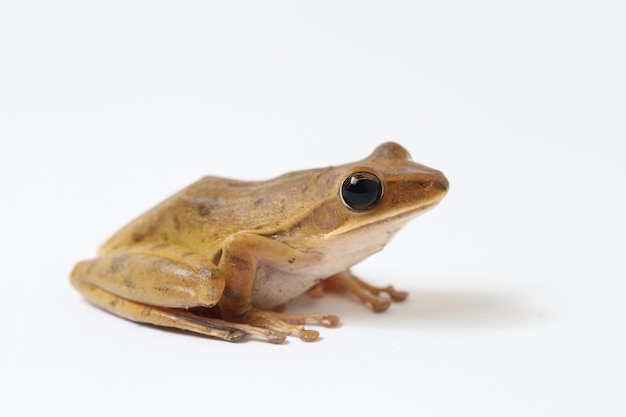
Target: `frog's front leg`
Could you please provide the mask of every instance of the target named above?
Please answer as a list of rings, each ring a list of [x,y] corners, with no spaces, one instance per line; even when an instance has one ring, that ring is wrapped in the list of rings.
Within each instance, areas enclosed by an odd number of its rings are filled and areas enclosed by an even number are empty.
[[[404,301],[409,294],[405,291],[397,291],[392,286],[382,287],[375,287],[365,282],[354,275],[349,271],[345,271],[327,278],[323,280],[317,285],[307,292],[309,295],[315,298],[323,297],[324,292],[346,292],[354,295],[362,302],[369,304],[374,312],[381,312],[388,309],[392,301],[397,302]],[[387,297],[381,297],[380,294],[386,294]]]
[[[319,335],[317,331],[304,329],[303,324],[315,324],[327,327],[336,327],[340,320],[335,316],[326,316],[322,314],[287,314],[275,311],[267,311],[254,307],[252,301],[252,293],[259,260],[280,265],[288,265],[294,262],[304,263],[317,261],[317,256],[313,254],[300,252],[285,244],[270,238],[254,234],[240,233],[229,237],[224,243],[222,254],[218,267],[220,274],[226,281],[224,292],[218,304],[220,315],[226,320],[244,323],[256,327],[271,329],[276,332],[300,337],[304,341],[312,341],[317,339]]]

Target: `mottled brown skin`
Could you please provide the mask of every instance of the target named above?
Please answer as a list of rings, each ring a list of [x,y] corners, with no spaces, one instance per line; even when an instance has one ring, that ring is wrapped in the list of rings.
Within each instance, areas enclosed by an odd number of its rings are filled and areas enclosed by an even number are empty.
[[[316,324],[332,328],[338,324],[338,317],[319,314],[296,315],[279,312],[289,300],[308,291],[313,297],[331,289],[351,292],[377,312],[385,310],[392,301],[402,301],[408,294],[389,288],[378,288],[368,285],[351,274],[349,268],[382,248],[398,229],[410,219],[435,206],[447,192],[448,182],[442,173],[411,161],[408,151],[394,143],[385,143],[363,160],[340,166],[294,172],[267,181],[247,182],[211,177],[203,178],[139,217],[123,228],[101,247],[98,258],[78,263],[71,274],[71,283],[91,302],[113,313],[131,320],[187,330],[231,341],[238,340],[247,334],[259,335],[273,342],[282,342],[287,335],[295,335],[306,341],[317,340],[318,331],[304,329],[303,324]],[[341,185],[353,172],[373,172],[381,181],[384,189],[381,200],[369,210],[354,211],[341,198]]]

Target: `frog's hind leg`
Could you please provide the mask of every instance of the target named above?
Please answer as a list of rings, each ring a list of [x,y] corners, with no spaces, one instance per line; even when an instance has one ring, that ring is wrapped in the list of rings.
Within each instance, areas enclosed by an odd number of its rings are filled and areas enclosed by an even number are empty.
[[[101,288],[94,284],[80,282],[75,284],[79,290],[90,302],[107,311],[132,321],[185,330],[225,340],[230,341],[237,341],[243,338],[247,332],[241,329],[236,329],[221,320],[197,316],[182,309],[175,309],[152,306],[123,298]]]
[[[73,286],[94,304],[114,314],[133,321],[186,330],[231,341],[239,340],[246,334],[254,334],[265,338],[272,342],[280,342],[284,340],[284,335],[270,329],[257,328],[244,324],[228,322],[212,316],[205,317],[186,310],[201,307],[212,312],[223,291],[224,282],[209,261],[194,253],[173,245],[159,245],[152,247],[137,247],[119,254],[108,254],[95,259],[81,262],[75,266],[70,279]]]
[[[78,263],[71,274],[71,282],[87,299],[109,312],[133,321],[181,329],[233,341],[241,339],[245,334],[257,335],[274,343],[280,343],[289,335],[299,336],[302,341],[315,341],[319,335],[317,331],[304,329],[303,324],[320,324],[327,327],[335,327],[339,320],[335,317],[318,314],[292,315],[253,308],[249,303],[245,287],[251,287],[252,282],[243,280],[243,290],[235,286],[239,291],[226,291],[224,276],[242,276],[241,269],[227,275],[209,260],[198,254],[174,245],[161,244],[152,246],[136,245],[121,252],[105,254],[98,258]],[[252,264],[238,262],[232,264],[241,268]],[[196,308],[209,314],[205,316],[198,313]]]

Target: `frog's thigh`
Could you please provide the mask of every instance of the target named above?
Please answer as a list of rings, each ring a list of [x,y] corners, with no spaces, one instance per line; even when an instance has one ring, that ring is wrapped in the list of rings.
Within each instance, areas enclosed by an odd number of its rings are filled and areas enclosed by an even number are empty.
[[[88,298],[98,297],[85,289],[95,285],[99,288],[122,298],[153,306],[179,308],[185,308],[199,306],[212,307],[220,300],[224,287],[224,280],[218,276],[215,268],[210,262],[196,254],[177,247],[160,246],[155,249],[149,248],[143,253],[140,247],[128,253],[111,254],[77,264],[71,275],[71,283]]]
[[[176,328],[210,336],[230,341],[238,341],[248,333],[245,329],[236,328],[221,320],[196,316],[182,309],[171,309],[144,304],[124,298],[103,289],[94,284],[78,281],[73,283],[85,297],[98,306],[112,313],[124,318],[137,322],[147,323],[159,326]]]

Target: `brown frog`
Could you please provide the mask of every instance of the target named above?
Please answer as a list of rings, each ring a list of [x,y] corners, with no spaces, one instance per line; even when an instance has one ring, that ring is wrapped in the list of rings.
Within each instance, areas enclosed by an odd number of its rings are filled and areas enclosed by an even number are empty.
[[[231,341],[239,340],[247,334],[257,335],[279,344],[288,335],[294,335],[305,341],[317,340],[318,331],[304,329],[304,323],[333,327],[339,323],[338,317],[319,314],[288,314],[281,311],[289,300],[307,292],[315,296],[332,289],[352,293],[377,312],[387,309],[392,301],[402,301],[408,294],[389,287],[378,288],[361,281],[350,272],[349,268],[381,249],[406,222],[436,206],[448,190],[448,181],[441,172],[411,161],[409,153],[397,143],[383,143],[366,159],[344,165],[289,173],[267,181],[247,182],[211,177],[202,178],[139,217],[112,236],[100,249],[98,258],[77,263],[71,275],[71,282],[88,300],[106,310],[130,320],[182,329]]]

